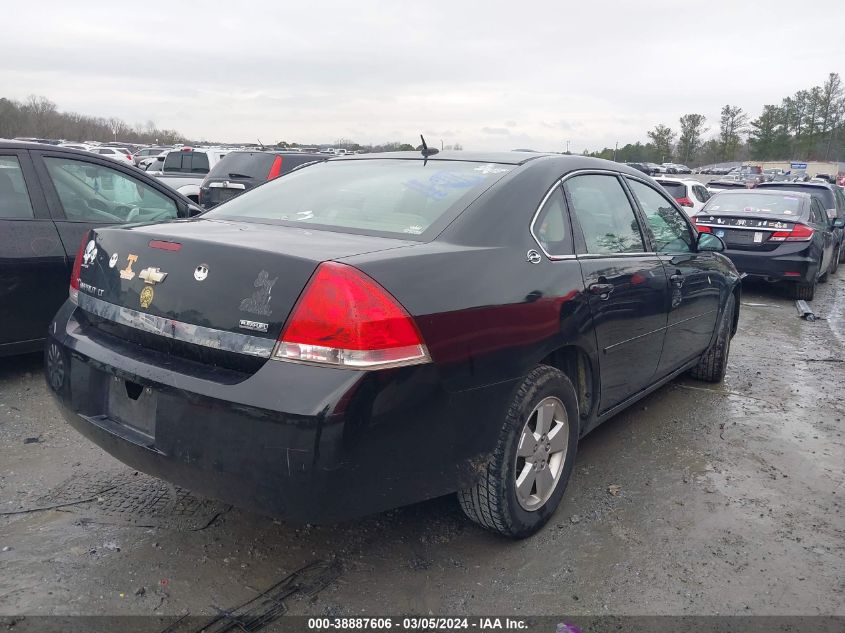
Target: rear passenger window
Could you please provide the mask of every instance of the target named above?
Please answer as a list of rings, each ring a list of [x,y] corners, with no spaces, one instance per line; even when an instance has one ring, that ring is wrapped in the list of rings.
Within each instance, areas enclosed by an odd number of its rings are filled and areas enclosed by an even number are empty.
[[[198,173],[207,174],[209,171],[209,162],[208,157],[205,153],[197,152],[193,152],[191,159],[191,164],[190,173]]]
[[[646,217],[654,238],[655,250],[659,252],[684,253],[692,251],[693,237],[690,228],[681,212],[677,210],[667,198],[654,189],[638,181],[628,180],[629,184]]]
[[[535,237],[548,255],[553,256],[569,255],[573,253],[571,237],[569,232],[563,193],[557,184],[543,206],[532,228]]]
[[[0,219],[33,219],[34,215],[30,200],[17,156],[0,156]]]
[[[585,239],[587,252],[591,254],[610,254],[643,252],[645,248],[638,221],[621,184],[615,176],[603,175],[583,175],[574,177],[566,181],[565,187],[572,209],[580,225]]]

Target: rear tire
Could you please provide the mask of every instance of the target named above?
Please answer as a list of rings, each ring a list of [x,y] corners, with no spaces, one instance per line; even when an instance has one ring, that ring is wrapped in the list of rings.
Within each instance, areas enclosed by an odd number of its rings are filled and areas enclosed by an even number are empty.
[[[689,373],[693,378],[704,381],[714,383],[722,382],[725,376],[729,356],[735,306],[735,297],[732,293],[726,302],[716,338],[711,346],[701,357],[697,365]]]
[[[809,301],[813,300],[816,287],[816,282],[806,283],[801,282],[793,285],[793,299],[800,300],[798,299]]]
[[[550,519],[560,502],[572,471],[580,429],[576,392],[566,375],[553,367],[541,365],[530,372],[516,390],[506,413],[494,451],[475,484],[458,492],[458,500],[461,508],[468,518],[482,527],[514,539],[524,538],[536,532]]]

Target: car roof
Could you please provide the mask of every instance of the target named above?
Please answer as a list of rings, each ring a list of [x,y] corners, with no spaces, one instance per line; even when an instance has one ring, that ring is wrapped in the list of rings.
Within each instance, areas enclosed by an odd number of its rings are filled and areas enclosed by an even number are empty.
[[[833,185],[827,182],[814,181],[801,181],[797,182],[781,181],[762,183],[758,185],[758,188],[769,188],[773,189],[777,188],[800,187],[813,187],[831,189]]]
[[[427,161],[455,161],[496,163],[518,165],[546,156],[561,156],[556,154],[507,151],[501,152],[446,151],[427,156]],[[397,152],[385,152],[339,156],[331,161],[352,160],[390,159],[407,160],[424,160],[422,153],[418,151],[401,151]]]
[[[729,189],[720,192],[719,195],[729,195],[750,194],[748,193],[770,196],[783,196],[788,194],[791,197],[797,197],[807,199],[812,198],[811,194],[804,192],[786,192],[778,191],[773,188],[768,190],[757,187],[749,189],[745,188]]]
[[[705,186],[705,184],[693,178],[688,178],[668,177],[658,176],[654,178],[658,183],[663,182],[674,182],[678,183],[698,185]]]
[[[90,159],[91,153],[84,150],[80,150],[68,147],[63,147],[59,145],[54,145],[30,142],[8,141],[0,141],[0,149],[6,150],[7,149],[15,150],[15,149],[48,151],[52,153],[64,153],[83,156]]]
[[[329,163],[345,161],[357,161],[379,159],[386,160],[426,160],[430,162],[453,161],[506,164],[516,166],[528,164],[545,164],[557,163],[560,175],[577,170],[596,170],[611,171],[630,175],[639,178],[649,178],[642,172],[619,162],[573,154],[569,155],[556,153],[500,152],[444,151],[425,158],[418,152],[388,152],[341,156],[329,159]]]

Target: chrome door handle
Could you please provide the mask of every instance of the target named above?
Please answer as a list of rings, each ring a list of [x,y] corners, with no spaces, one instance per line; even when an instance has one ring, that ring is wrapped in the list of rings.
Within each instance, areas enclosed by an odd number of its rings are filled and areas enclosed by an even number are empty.
[[[609,283],[595,283],[590,285],[588,289],[591,293],[595,295],[599,295],[602,299],[606,300],[610,293],[614,292],[614,285]]]

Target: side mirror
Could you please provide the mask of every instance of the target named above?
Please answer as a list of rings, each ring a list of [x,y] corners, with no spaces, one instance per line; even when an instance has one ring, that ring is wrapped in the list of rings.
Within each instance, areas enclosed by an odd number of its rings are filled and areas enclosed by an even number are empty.
[[[699,233],[697,240],[697,250],[700,252],[723,252],[725,249],[725,245],[722,239],[711,233]]]
[[[845,218],[836,218],[833,223],[833,228],[845,228]]]

